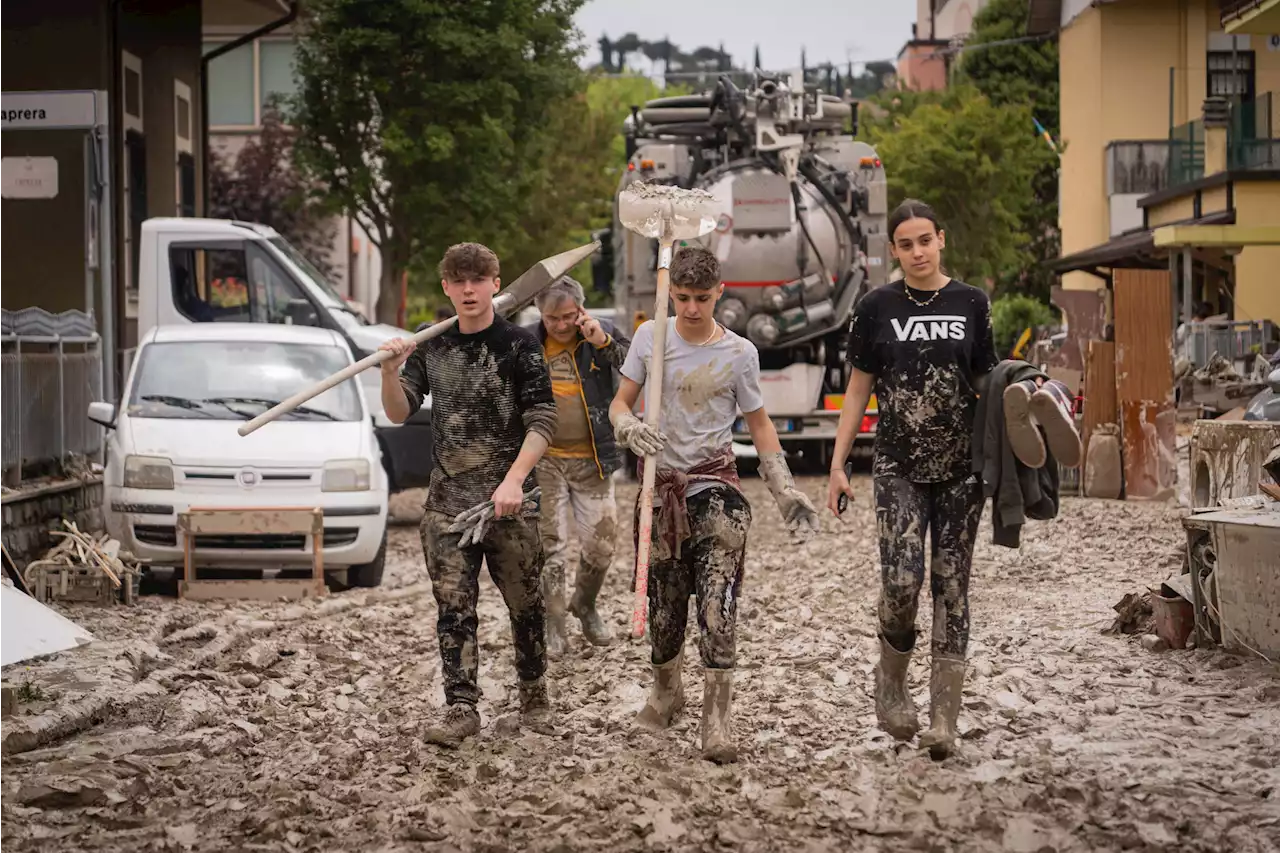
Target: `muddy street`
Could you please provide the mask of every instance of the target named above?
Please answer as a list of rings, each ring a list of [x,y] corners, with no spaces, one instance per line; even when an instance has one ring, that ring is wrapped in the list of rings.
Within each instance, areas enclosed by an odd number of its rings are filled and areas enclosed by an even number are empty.
[[[803,546],[789,542],[761,482],[745,483],[756,513],[740,610],[733,728],[742,757],[721,768],[698,759],[698,714],[702,677],[693,645],[686,650],[685,677],[691,703],[670,732],[649,736],[630,727],[650,683],[646,641],[628,640],[630,531],[601,597],[619,639],[608,650],[589,647],[571,618],[572,654],[549,669],[560,734],[554,737],[519,730],[510,632],[495,587],[482,579],[480,616],[482,733],[456,752],[425,745],[420,730],[443,701],[433,603],[414,526],[392,528],[393,558],[384,587],[298,604],[192,604],[150,597],[131,609],[63,608],[98,639],[91,647],[12,671],[25,700],[3,726],[3,832],[6,850],[752,850],[1230,851],[1256,853],[1280,849],[1280,677],[1276,667],[1212,650],[1148,652],[1134,636],[1103,635],[1120,597],[1159,582],[1179,563],[1182,534],[1176,506],[1066,498],[1058,520],[1028,526],[1020,551],[994,548],[985,517],[974,567],[971,643],[958,755],[941,764],[877,730],[871,695],[878,566],[868,477],[843,524],[823,513],[823,534]],[[910,676],[917,702],[927,710],[928,657],[916,655]],[[629,519],[635,486],[619,486],[620,517]],[[803,487],[821,505],[826,480],[804,478]],[[917,622],[928,648],[928,599]]]

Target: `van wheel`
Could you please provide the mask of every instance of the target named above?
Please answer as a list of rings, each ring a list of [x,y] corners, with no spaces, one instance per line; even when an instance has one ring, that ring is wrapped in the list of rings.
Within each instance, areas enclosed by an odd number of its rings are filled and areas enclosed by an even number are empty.
[[[385,530],[379,549],[372,562],[363,565],[351,566],[347,571],[347,578],[346,587],[351,588],[372,588],[380,586],[383,578],[387,546],[387,534]]]

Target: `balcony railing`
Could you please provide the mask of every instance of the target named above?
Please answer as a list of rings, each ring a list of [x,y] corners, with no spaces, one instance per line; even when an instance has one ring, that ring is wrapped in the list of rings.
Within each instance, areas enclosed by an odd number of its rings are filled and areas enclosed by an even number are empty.
[[[1204,129],[1202,120],[1198,119],[1170,129],[1169,142],[1168,186],[1175,186],[1197,180],[1204,176]]]
[[[1259,7],[1264,0],[1219,0],[1220,24],[1225,28],[1228,23],[1242,16],[1253,9]]]
[[[1119,140],[1109,143],[1106,150],[1106,183],[1108,195],[1146,195],[1163,190],[1168,184],[1171,146],[1169,140]]]
[[[1231,116],[1228,133],[1227,168],[1232,170],[1273,169],[1280,168],[1280,141],[1276,135],[1280,127],[1276,126],[1274,111],[1276,100],[1273,92],[1266,92],[1249,101],[1234,100],[1231,105]]]

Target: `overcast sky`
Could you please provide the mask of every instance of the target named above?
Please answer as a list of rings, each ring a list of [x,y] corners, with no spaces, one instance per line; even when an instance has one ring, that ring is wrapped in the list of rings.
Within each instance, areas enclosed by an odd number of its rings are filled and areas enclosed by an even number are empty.
[[[916,4],[913,0],[588,0],[575,18],[587,46],[584,64],[600,62],[598,40],[603,34],[615,39],[634,31],[642,40],[659,41],[665,36],[686,52],[703,45],[716,47],[722,42],[737,66],[749,64],[756,44],[760,46],[762,63],[769,70],[799,66],[802,46],[810,66],[827,61],[842,63],[894,59],[911,34]]]

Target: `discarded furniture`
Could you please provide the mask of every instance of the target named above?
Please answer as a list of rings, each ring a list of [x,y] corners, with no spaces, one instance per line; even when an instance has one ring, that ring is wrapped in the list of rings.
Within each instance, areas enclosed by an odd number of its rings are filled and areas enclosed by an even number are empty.
[[[1193,427],[1190,451],[1191,505],[1197,509],[1216,508],[1227,500],[1260,494],[1259,483],[1274,482],[1264,468],[1264,462],[1273,449],[1280,445],[1280,422],[1209,420],[1197,420]]]
[[[1280,662],[1280,502],[1265,501],[1259,508],[1212,510],[1193,514],[1181,520],[1187,535],[1187,556],[1190,569],[1197,644],[1219,642],[1229,650]]]
[[[194,508],[178,514],[177,523],[184,555],[183,576],[178,585],[178,598],[205,600],[221,598],[262,599],[319,597],[326,594],[323,567],[323,513],[320,508],[286,507],[270,510],[234,508]],[[299,535],[306,537],[312,557],[312,574],[309,578],[205,579],[196,575],[201,538],[228,542],[240,537],[264,536]]]
[[[22,573],[23,582],[34,598],[41,603],[52,601],[74,601],[109,605],[121,602],[129,606],[134,603],[140,577],[140,561],[129,552],[121,550],[120,542],[105,535],[94,537],[79,530],[76,524],[63,519],[64,530],[50,530],[49,535],[63,540],[41,558],[28,564]]]

